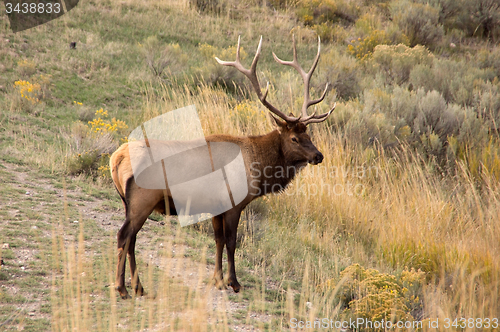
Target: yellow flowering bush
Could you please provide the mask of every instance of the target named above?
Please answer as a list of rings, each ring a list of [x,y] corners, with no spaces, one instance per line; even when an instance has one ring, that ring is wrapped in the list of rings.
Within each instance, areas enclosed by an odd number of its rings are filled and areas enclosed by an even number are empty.
[[[15,81],[14,85],[16,89],[22,98],[28,101],[33,105],[39,103],[42,96],[42,92],[41,85],[37,83],[31,83],[28,81],[22,80],[18,80],[20,81]]]
[[[389,41],[384,30],[372,30],[368,36],[364,38],[360,38],[352,40],[348,47],[348,52],[355,56],[356,58],[364,60],[371,56],[376,46],[381,44],[385,44],[389,43]]]
[[[244,126],[246,126],[251,123],[258,123],[262,122],[262,123],[266,121],[266,114],[263,110],[259,110],[258,106],[253,102],[248,101],[244,101],[236,105],[235,109],[230,111],[230,116]]]
[[[108,111],[101,108],[95,112],[94,118],[85,125],[80,122],[74,123],[72,137],[75,143],[74,149],[76,152],[71,156],[66,159],[66,164],[69,174],[75,174],[86,173],[99,176],[106,179],[110,179],[109,166],[108,167],[110,154],[117,148],[118,144],[126,141],[126,132],[128,127],[124,121],[113,118],[109,119]],[[81,102],[74,101],[73,103],[78,107],[84,106]]]
[[[110,168],[108,163],[104,164],[106,165],[101,165],[99,166],[97,171],[99,176],[103,178],[110,178]],[[107,158],[103,158],[102,160],[107,160],[105,161],[109,162],[109,154],[107,154]]]
[[[338,279],[333,279],[327,280],[321,288],[332,290],[338,287],[338,295],[345,309],[343,313],[346,318],[364,318],[373,322],[382,320],[395,322],[396,321],[407,321],[414,320],[412,313],[418,312],[421,308],[421,290],[425,280],[425,273],[419,270],[418,271],[405,269],[400,275],[394,275],[382,273],[374,269],[366,269],[358,264],[353,264],[342,271]],[[365,328],[364,331],[372,331]]]
[[[23,110],[29,112],[38,107],[37,105],[41,104],[43,99],[47,98],[51,81],[51,75],[35,75],[28,79],[15,81],[13,85],[14,89],[10,95],[12,102],[11,106],[13,110]]]
[[[91,135],[103,135],[109,133],[121,132],[128,127],[124,122],[115,118],[108,120],[108,111],[101,108],[95,112],[95,117],[93,120],[88,122],[90,127],[90,131]]]

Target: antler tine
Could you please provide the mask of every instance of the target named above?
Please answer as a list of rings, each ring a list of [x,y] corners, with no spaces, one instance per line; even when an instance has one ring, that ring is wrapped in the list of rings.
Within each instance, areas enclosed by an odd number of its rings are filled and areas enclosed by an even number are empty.
[[[302,78],[304,83],[304,100],[303,105],[301,111],[301,122],[305,124],[314,123],[320,122],[325,120],[332,112],[335,108],[335,106],[328,112],[318,116],[314,113],[310,115],[307,115],[307,109],[311,106],[319,103],[324,100],[325,97],[328,90],[329,84],[327,83],[325,88],[320,98],[312,100],[310,98],[310,81],[313,73],[317,66],[319,61],[321,48],[321,43],[319,35],[318,38],[318,49],[317,54],[310,69],[307,73],[303,69],[298,62],[297,57],[296,44],[294,34],[293,37],[293,61],[286,61],[279,59],[273,52],[273,55],[276,61],[281,64],[290,66],[298,71]]]
[[[266,100],[269,88],[269,81],[267,84],[266,90],[264,94],[262,93],[256,72],[256,68],[258,60],[260,55],[262,43],[262,36],[261,36],[257,50],[251,65],[250,69],[244,68],[240,60],[240,35],[238,38],[238,44],[236,54],[236,60],[231,62],[229,61],[223,61],[216,57],[215,58],[218,63],[225,66],[231,66],[235,68],[245,75],[250,81],[259,99],[264,106],[270,111],[289,123],[297,123],[301,119],[300,115],[299,117],[288,116],[279,110],[271,104]]]
[[[313,112],[313,116],[302,122],[306,125],[307,125],[311,123],[319,123],[325,121],[331,114],[335,109],[336,107],[336,102],[333,107],[330,110],[330,111],[317,116],[316,115],[315,117]]]
[[[318,35],[318,51],[311,68],[307,73],[303,69],[298,62],[297,58],[296,43],[294,35],[293,36],[293,61],[286,61],[279,59],[273,52],[273,55],[276,61],[281,64],[290,66],[298,71],[302,78],[304,83],[304,100],[303,105],[301,110],[301,114],[302,120],[308,118],[307,111],[308,107],[309,107],[320,102],[324,99],[325,91],[321,98],[314,100],[310,101],[310,91],[309,93],[310,80],[314,71],[316,68],[319,61],[320,53],[320,38]]]
[[[329,83],[327,83],[323,92],[320,98],[317,99],[310,102],[309,106],[319,103],[324,100],[325,97],[329,86]],[[302,118],[303,123],[304,122],[312,118],[315,118],[315,112],[309,116],[304,117],[306,118]]]

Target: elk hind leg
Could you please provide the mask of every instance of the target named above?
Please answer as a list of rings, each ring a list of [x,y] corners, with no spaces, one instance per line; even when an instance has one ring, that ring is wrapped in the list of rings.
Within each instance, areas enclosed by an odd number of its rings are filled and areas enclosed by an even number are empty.
[[[140,296],[144,295],[144,290],[142,285],[139,279],[135,257],[135,252],[136,234],[131,237],[130,243],[128,249],[128,255],[130,267],[131,276],[132,284],[132,289],[135,291],[136,295]]]
[[[132,203],[128,201],[126,215],[126,220],[122,227],[117,234],[118,244],[118,263],[116,281],[116,288],[122,298],[125,299],[130,298],[125,286],[125,267],[126,255],[129,255],[131,274],[132,272],[132,284],[135,289],[137,294],[142,295],[143,293],[143,288],[139,281],[135,258],[135,249],[136,235],[142,227],[147,218],[154,208],[157,203],[157,199],[153,199],[137,194],[135,197],[145,198],[142,201],[138,199]]]
[[[130,245],[130,239],[125,236],[130,225],[130,220],[127,218],[121,229],[119,231],[117,235],[118,259],[116,277],[116,281],[115,285],[117,290],[122,298],[125,299],[130,298],[125,286],[125,270],[126,256],[125,252],[128,252]]]
[[[219,216],[214,216],[212,220],[213,226],[216,245],[216,258],[214,276],[215,286],[219,289],[223,289],[224,287],[223,275],[222,266],[222,258],[224,246],[226,241],[225,242],[223,223],[223,219],[221,215],[217,215]]]

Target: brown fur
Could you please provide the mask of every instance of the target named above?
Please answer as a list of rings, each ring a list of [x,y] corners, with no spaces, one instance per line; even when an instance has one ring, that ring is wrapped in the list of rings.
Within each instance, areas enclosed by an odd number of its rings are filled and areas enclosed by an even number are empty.
[[[323,157],[313,144],[306,132],[306,127],[303,123],[291,124],[275,119],[278,129],[262,136],[238,137],[226,135],[213,135],[206,138],[207,142],[229,142],[237,144],[241,150],[245,164],[249,191],[247,197],[233,208],[213,218],[212,222],[214,231],[217,250],[214,277],[217,287],[223,288],[222,260],[223,248],[227,248],[229,274],[227,284],[233,288],[236,293],[240,290],[240,285],[237,280],[235,271],[234,256],[236,245],[236,234],[241,212],[252,200],[267,193],[280,191],[284,189],[300,169],[309,163],[314,164],[320,163]],[[154,210],[162,213],[166,211],[164,194],[167,195],[170,207],[170,213],[175,212],[170,191],[145,189],[137,186],[134,179],[128,146],[135,143],[125,143],[111,156],[110,165],[113,181],[122,200],[125,208],[125,222],[117,234],[118,246],[118,262],[116,278],[116,287],[123,299],[129,297],[124,281],[126,259],[123,253],[126,252],[130,262],[130,270],[132,278],[132,285],[137,295],[143,295],[143,290],[137,272],[134,252],[137,232],[141,229],[149,214]]]

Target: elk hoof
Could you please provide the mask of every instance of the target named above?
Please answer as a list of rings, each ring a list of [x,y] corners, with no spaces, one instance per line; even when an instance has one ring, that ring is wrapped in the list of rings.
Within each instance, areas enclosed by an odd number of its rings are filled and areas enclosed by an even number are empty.
[[[126,290],[127,289],[120,289],[118,286],[116,289],[120,295],[122,299],[127,300],[125,299],[130,299],[131,297]]]
[[[220,290],[222,290],[226,288],[223,278],[221,273],[219,273],[215,272],[213,276],[214,283],[216,288]]]
[[[232,287],[235,293],[238,293],[240,291],[241,287],[239,283],[235,280],[236,281],[229,281],[228,286]]]
[[[214,277],[215,287],[220,290],[226,289],[226,285],[225,287],[223,280],[215,278]]]
[[[143,287],[141,286],[143,285],[139,285],[135,286],[135,292],[136,296],[142,296],[146,295],[146,294]]]

